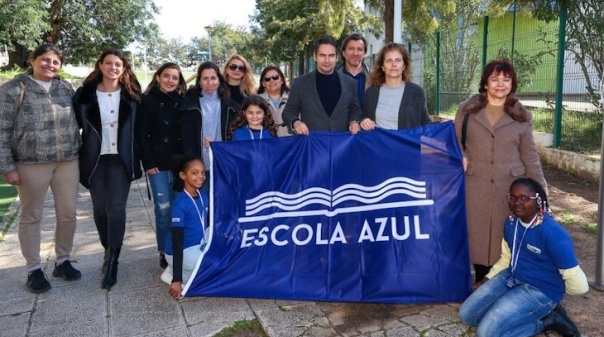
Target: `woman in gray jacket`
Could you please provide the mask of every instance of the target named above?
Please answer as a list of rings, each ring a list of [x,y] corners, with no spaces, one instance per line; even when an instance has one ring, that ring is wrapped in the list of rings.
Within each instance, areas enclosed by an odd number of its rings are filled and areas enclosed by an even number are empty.
[[[17,188],[21,204],[21,211],[18,234],[22,253],[26,261],[28,276],[26,285],[30,291],[38,293],[47,291],[52,287],[42,269],[40,254],[41,232],[40,226],[45,198],[49,185],[53,194],[56,213],[55,246],[56,260],[52,275],[69,281],[81,279],[81,273],[72,266],[70,260],[76,224],[76,203],[79,173],[78,162],[78,151],[80,144],[80,137],[72,103],[73,89],[70,84],[58,77],[63,59],[61,52],[52,45],[46,44],[40,46],[34,51],[30,60],[31,68],[26,74],[20,75],[0,87],[0,172],[6,181]]]
[[[421,126],[431,122],[427,110],[426,99],[423,89],[418,85],[411,82],[411,58],[409,53],[401,44],[389,43],[384,46],[378,54],[375,64],[368,80],[369,86],[365,92],[363,110],[363,118],[360,125],[363,130],[373,130],[376,126],[387,129],[397,130]]]

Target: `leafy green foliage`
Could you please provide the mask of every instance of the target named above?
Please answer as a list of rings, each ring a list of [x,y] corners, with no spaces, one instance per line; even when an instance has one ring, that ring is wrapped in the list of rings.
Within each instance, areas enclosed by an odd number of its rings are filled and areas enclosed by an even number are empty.
[[[31,48],[37,45],[41,40],[41,31],[47,30],[51,27],[48,22],[49,15],[44,1],[34,0],[4,0],[0,2],[0,45],[7,45],[10,51],[15,51],[13,44],[14,43]]]
[[[256,35],[265,41],[265,52],[272,61],[289,62],[294,60],[300,52],[309,52],[308,47],[319,37],[326,34],[337,38],[355,31],[361,31],[370,27],[381,27],[380,23],[374,15],[367,13],[355,6],[355,1],[351,0],[256,0],[257,13],[253,16],[253,20],[257,26],[254,30]]]
[[[7,44],[11,50],[20,51],[11,55],[10,64],[24,65],[27,57],[26,51],[43,42],[52,42],[61,48],[66,57],[66,61],[74,63],[82,62],[86,63],[94,59],[109,47],[123,49],[133,42],[151,40],[158,36],[158,27],[152,20],[158,10],[152,0],[83,0],[79,1],[61,0],[42,1],[36,0],[13,0],[0,2],[0,44]]]

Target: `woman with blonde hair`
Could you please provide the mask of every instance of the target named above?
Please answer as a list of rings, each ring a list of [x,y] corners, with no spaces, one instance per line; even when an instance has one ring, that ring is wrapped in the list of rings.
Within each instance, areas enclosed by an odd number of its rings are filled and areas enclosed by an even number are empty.
[[[223,75],[230,92],[230,96],[237,104],[241,105],[244,97],[248,97],[256,93],[256,88],[251,68],[247,60],[243,56],[236,54],[232,54],[225,64],[223,70]]]

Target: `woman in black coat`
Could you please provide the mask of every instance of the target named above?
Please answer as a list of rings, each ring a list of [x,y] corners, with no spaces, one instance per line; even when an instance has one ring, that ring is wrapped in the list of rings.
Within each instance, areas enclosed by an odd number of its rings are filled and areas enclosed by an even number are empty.
[[[236,117],[239,105],[229,97],[229,91],[217,65],[209,61],[201,64],[197,71],[196,83],[188,92],[178,110],[182,112],[181,132],[182,146],[185,153],[197,156],[203,159],[206,169],[209,170],[209,147],[211,141],[217,141],[226,140],[230,124]],[[206,179],[202,188],[209,196],[209,171],[206,171]]]
[[[141,111],[139,115],[140,134],[139,144],[141,160],[150,182],[153,197],[157,246],[160,253],[160,267],[167,268],[167,262],[164,255],[166,238],[171,227],[171,203],[177,193],[172,189],[173,177],[170,160],[176,154],[182,153],[180,133],[180,114],[178,110],[181,102],[187,90],[186,82],[178,65],[169,61],[157,69],[142,98]]]
[[[101,243],[105,249],[102,289],[110,289],[117,281],[117,266],[125,232],[126,207],[131,181],[140,178],[142,174],[136,141],[135,129],[141,94],[140,85],[127,59],[121,51],[111,49],[104,52],[95,63],[95,69],[85,80],[83,86],[79,88],[74,97],[74,107],[79,126],[82,130],[83,144],[79,152],[80,183],[89,189],[92,201],[94,219]]]

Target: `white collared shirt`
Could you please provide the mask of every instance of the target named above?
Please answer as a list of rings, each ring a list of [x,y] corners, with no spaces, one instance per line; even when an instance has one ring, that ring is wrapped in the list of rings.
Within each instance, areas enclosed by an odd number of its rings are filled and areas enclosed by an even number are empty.
[[[121,88],[113,92],[102,92],[98,90],[96,92],[99,106],[102,128],[102,132],[101,155],[108,154],[118,154],[117,144],[118,136],[118,126],[119,114],[120,96]]]

